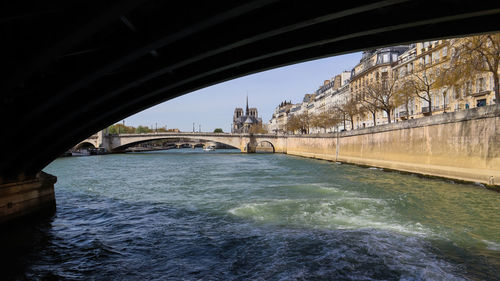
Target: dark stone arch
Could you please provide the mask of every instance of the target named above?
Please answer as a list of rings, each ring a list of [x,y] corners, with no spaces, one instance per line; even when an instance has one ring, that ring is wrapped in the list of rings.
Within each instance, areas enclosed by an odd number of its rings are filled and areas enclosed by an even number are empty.
[[[94,148],[96,148],[94,144],[90,142],[85,141],[83,142],[82,142],[75,146],[74,148],[77,150],[84,148],[96,149]]]

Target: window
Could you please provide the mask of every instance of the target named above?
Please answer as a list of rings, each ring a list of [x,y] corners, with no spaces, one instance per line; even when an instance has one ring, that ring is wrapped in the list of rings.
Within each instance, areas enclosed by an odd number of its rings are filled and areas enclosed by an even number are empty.
[[[479,92],[483,91],[485,89],[484,84],[484,77],[483,79],[482,77],[478,79],[476,85],[476,91]]]
[[[383,63],[386,63],[390,62],[389,53],[384,53],[383,56]]]
[[[447,55],[447,47],[445,47],[447,46],[443,47],[442,52],[443,57],[446,57]]]
[[[430,57],[431,56],[427,55],[425,57],[425,64],[429,64],[430,62]]]
[[[432,55],[432,61],[435,62],[439,62],[439,52],[433,52]]]

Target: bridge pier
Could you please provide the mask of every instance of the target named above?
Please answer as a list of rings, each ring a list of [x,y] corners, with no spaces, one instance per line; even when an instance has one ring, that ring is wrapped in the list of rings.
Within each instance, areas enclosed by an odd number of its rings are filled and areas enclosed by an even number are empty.
[[[257,144],[253,140],[249,142],[244,146],[244,149],[240,150],[244,153],[256,153]]]
[[[34,179],[8,183],[0,184],[0,223],[4,223],[27,216],[38,215],[44,212],[51,212],[55,211],[56,205],[54,189],[54,185],[58,177],[42,172]]]

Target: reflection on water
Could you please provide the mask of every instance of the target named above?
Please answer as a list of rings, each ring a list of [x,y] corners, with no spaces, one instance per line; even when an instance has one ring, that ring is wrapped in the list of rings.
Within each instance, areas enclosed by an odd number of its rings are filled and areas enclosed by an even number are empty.
[[[163,152],[57,159],[45,171],[57,175],[56,195],[58,204],[56,216],[33,225],[6,230],[0,233],[2,252],[8,254],[4,276],[8,279],[107,279],[258,280],[369,280],[494,280],[500,273],[500,194],[474,185],[455,184],[451,182],[328,162],[282,155],[244,155],[232,150],[204,153],[200,150],[187,149]]]

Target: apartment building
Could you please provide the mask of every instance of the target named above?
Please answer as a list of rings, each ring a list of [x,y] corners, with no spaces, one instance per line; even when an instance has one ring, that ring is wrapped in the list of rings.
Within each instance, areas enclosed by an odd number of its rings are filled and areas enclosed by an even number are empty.
[[[313,116],[332,109],[339,111],[351,100],[355,100],[358,109],[353,118],[353,129],[350,122],[342,122],[336,127],[340,130],[348,130],[367,127],[422,117],[434,114],[439,114],[493,104],[496,102],[494,91],[494,73],[486,71],[481,72],[475,71],[468,74],[453,72],[456,61],[460,57],[457,52],[459,46],[471,37],[429,41],[364,51],[360,60],[350,71],[345,71],[327,80],[312,93],[305,95],[301,103],[294,104],[284,103],[277,107],[270,122],[274,131],[287,132],[286,123],[292,115],[301,115]],[[374,86],[379,85],[383,96],[389,100],[390,106],[384,108],[373,96]],[[317,133],[322,132],[320,128],[309,128],[308,133]]]
[[[358,114],[354,121],[355,128],[360,128],[373,126],[379,124],[383,124],[388,123],[386,112],[377,109],[375,100],[369,97],[368,89],[382,83],[393,79],[392,70],[392,65],[398,61],[398,57],[404,53],[409,49],[409,45],[396,46],[364,51],[361,60],[351,71],[350,86],[351,98],[355,99],[363,110],[363,114]]]

